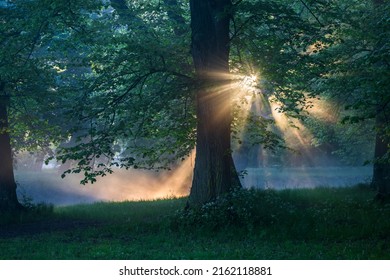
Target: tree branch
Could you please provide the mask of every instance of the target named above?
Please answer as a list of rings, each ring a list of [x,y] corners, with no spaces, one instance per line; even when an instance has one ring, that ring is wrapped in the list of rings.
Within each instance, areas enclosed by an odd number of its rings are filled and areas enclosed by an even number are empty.
[[[319,19],[313,12],[307,4],[302,0],[299,1],[305,6],[305,7],[309,12],[316,20],[319,23],[321,27],[324,27],[324,23],[323,25],[322,23]]]

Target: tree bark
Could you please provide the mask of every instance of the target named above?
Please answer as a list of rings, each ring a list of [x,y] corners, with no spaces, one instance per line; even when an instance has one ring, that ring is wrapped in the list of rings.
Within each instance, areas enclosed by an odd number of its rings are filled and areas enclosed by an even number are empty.
[[[378,95],[378,104],[376,110],[376,121],[375,125],[376,133],[375,149],[373,171],[373,176],[371,184],[377,191],[376,199],[380,201],[388,200],[390,197],[390,157],[389,153],[390,143],[390,103],[387,92]],[[384,3],[383,0],[373,0],[374,7],[379,10]]]
[[[371,185],[377,190],[377,194],[376,198],[379,200],[383,200],[390,197],[390,159],[388,154],[390,145],[390,137],[389,133],[388,128],[390,124],[390,114],[386,114],[386,111],[382,109],[383,110],[377,110],[376,119],[376,134],[375,149],[373,171],[373,176]]]
[[[8,118],[8,114],[7,109],[9,102],[9,96],[4,94],[4,85],[0,85],[0,159],[0,211],[6,211],[13,212],[22,208],[18,201],[16,191],[17,186],[14,178],[13,165],[13,161],[12,152],[9,133]]]
[[[238,176],[232,159],[230,138],[231,134],[231,90],[229,86],[229,31],[231,0],[190,0],[191,16],[192,44],[192,54],[198,82],[196,95],[197,107],[197,132],[196,155],[193,180],[189,200],[189,207],[196,207],[214,200],[219,196],[230,191],[236,186],[240,186]]]

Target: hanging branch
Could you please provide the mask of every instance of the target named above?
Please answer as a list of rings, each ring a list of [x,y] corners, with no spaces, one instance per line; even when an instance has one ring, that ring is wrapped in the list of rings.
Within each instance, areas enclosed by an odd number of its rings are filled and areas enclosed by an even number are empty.
[[[303,0],[300,0],[300,1],[305,7],[309,12],[316,20],[320,25],[322,27],[324,27],[324,23],[323,25],[322,23],[319,19],[310,8]]]

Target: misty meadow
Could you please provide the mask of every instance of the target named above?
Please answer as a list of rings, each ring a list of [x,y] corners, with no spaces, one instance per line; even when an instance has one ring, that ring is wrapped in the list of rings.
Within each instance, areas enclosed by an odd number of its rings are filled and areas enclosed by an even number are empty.
[[[287,1],[237,0],[149,0],[1,0],[0,8],[0,259],[388,259],[390,255],[390,163],[389,2],[380,0]]]

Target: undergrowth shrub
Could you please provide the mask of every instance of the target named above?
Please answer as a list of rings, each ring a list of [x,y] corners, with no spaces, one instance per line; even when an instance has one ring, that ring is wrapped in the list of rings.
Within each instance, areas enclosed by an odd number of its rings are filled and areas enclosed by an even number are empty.
[[[26,222],[33,222],[38,220],[42,220],[52,216],[54,212],[54,205],[50,204],[42,203],[33,203],[33,200],[29,197],[23,194],[20,201],[22,208],[17,210],[11,211],[2,211],[0,214],[0,225],[15,224]]]
[[[224,228],[233,226],[250,230],[257,227],[270,225],[275,223],[284,216],[295,212],[295,206],[281,199],[277,192],[272,190],[238,189],[232,192],[222,196],[216,200],[208,203],[199,208],[193,208],[177,211],[172,220],[172,226],[176,228],[194,228],[218,230]]]

